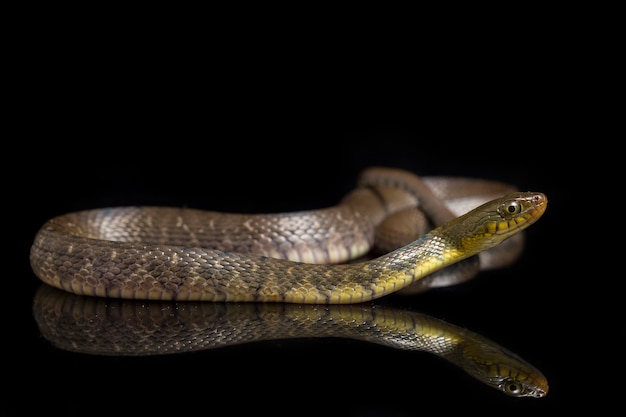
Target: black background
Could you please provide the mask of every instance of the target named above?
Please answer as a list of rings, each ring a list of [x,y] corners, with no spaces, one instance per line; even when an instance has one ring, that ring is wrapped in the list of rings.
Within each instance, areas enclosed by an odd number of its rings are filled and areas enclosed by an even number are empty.
[[[113,414],[123,403],[128,411],[164,411],[215,414],[218,406],[235,413],[319,414],[407,416],[424,414],[424,410],[458,408],[468,411],[527,412],[560,410],[564,404],[595,398],[577,396],[572,361],[586,368],[575,316],[568,315],[580,270],[564,266],[555,250],[564,242],[570,194],[580,173],[574,167],[572,135],[584,128],[585,121],[573,110],[577,96],[559,68],[530,66],[511,71],[503,62],[500,72],[432,67],[428,73],[380,76],[326,66],[310,72],[259,72],[255,62],[209,74],[192,64],[169,71],[120,59],[111,64],[91,56],[78,67],[65,66],[31,81],[37,87],[16,141],[16,171],[7,175],[8,191],[18,204],[15,229],[18,269],[9,274],[6,341],[13,385],[5,403],[6,410],[57,412],[75,416],[89,410]],[[391,302],[469,328],[509,348],[543,371],[551,385],[546,399],[513,399],[481,384],[454,367],[427,354],[401,352],[356,341],[324,340],[281,341],[164,357],[131,359],[95,357],[57,350],[43,339],[32,317],[32,298],[40,283],[29,268],[28,251],[35,233],[47,218],[74,210],[107,206],[145,204],[184,206],[236,212],[274,212],[333,206],[353,186],[360,169],[373,165],[403,168],[421,175],[457,175],[500,180],[547,194],[550,202],[545,216],[527,230],[527,246],[521,260],[510,268],[487,273],[464,285]],[[29,392],[28,400],[17,396],[17,392]]]

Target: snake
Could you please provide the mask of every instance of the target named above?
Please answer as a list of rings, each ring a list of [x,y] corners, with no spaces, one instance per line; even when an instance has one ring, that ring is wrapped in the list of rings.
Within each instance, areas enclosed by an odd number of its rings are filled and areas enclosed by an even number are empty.
[[[495,247],[519,234],[542,216],[547,206],[547,196],[542,192],[515,191],[493,198],[460,215],[453,213],[421,177],[405,170],[382,167],[372,167],[363,171],[356,188],[335,206],[287,213],[247,214],[213,212],[184,207],[151,206],[95,208],[60,215],[47,220],[36,234],[30,252],[30,263],[36,276],[49,285],[79,295],[132,299],[231,302],[274,302],[308,304],[346,304],[366,302],[403,290],[437,272]],[[392,216],[416,206],[416,201],[435,218],[436,226],[412,241],[370,259],[354,262],[343,262],[367,254],[372,248],[377,228]]]
[[[76,353],[104,356],[147,356],[181,354],[270,340],[280,340],[300,338],[342,338],[373,343],[396,349],[429,353],[437,356],[458,367],[477,380],[509,396],[539,398],[548,394],[548,381],[541,371],[515,353],[492,340],[473,331],[417,311],[379,304],[368,303],[344,305],[320,305],[277,303],[214,303],[126,300],[79,296],[42,284],[34,296],[33,315],[43,337],[57,348]]]

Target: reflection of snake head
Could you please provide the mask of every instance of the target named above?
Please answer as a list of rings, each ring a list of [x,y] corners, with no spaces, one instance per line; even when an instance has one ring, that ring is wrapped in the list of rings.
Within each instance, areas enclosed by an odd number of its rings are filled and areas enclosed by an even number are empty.
[[[464,359],[459,362],[467,372],[481,381],[511,396],[518,397],[531,397],[540,398],[545,396],[548,391],[548,382],[541,372],[513,353],[495,344],[472,343],[459,345],[460,352]]]

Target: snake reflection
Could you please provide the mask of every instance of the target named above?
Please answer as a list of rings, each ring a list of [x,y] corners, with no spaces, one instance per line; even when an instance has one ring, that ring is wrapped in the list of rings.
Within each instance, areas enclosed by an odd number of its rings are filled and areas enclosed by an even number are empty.
[[[428,352],[442,358],[459,367],[476,379],[513,397],[544,397],[548,391],[547,379],[539,370],[509,350],[484,337],[469,330],[424,314],[371,303],[346,305],[305,305],[274,303],[222,303],[115,300],[69,294],[43,284],[34,296],[33,314],[42,335],[54,346],[64,350],[94,355],[125,356],[163,355],[203,350],[268,340],[295,338],[320,337],[348,338],[382,345],[398,349]]]

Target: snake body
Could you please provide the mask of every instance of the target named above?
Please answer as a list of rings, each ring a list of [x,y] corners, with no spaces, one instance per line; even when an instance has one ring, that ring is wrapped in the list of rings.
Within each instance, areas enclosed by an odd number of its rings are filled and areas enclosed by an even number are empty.
[[[42,285],[33,302],[33,314],[43,336],[56,347],[73,352],[95,355],[118,356],[137,356],[166,355],[205,350],[268,340],[320,337],[346,338],[378,344],[397,349],[425,352],[436,355],[459,367],[478,380],[508,395],[516,397],[544,397],[548,391],[547,379],[539,370],[506,348],[479,334],[425,314],[379,305],[364,304],[354,305],[303,305],[272,303],[196,303],[124,300],[110,300],[94,297],[78,296]]]
[[[446,210],[436,199],[426,199],[436,213],[442,213],[439,226],[414,241],[373,259],[355,263],[338,263],[365,253],[371,248],[376,227],[390,215],[416,205],[414,200],[429,189],[405,171],[375,169],[366,172],[370,187],[359,187],[336,207],[305,212],[250,216],[222,213],[217,217],[235,226],[230,230],[222,224],[215,228],[216,214],[187,208],[157,207],[126,207],[89,210],[58,216],[45,223],[35,237],[30,256],[32,268],[41,280],[55,287],[77,294],[116,298],[242,302],[272,302],[338,304],[364,302],[401,290],[437,271],[494,247],[533,224],[545,212],[547,197],[539,192],[513,192],[491,200],[459,216]],[[402,193],[404,197],[388,199],[384,195]],[[298,234],[284,235],[284,229],[299,230]],[[317,249],[309,249],[312,242],[319,244]],[[270,248],[270,253],[263,252],[263,247]]]

